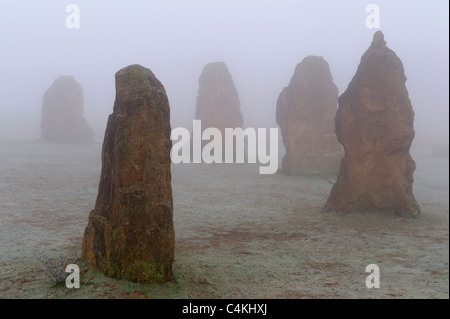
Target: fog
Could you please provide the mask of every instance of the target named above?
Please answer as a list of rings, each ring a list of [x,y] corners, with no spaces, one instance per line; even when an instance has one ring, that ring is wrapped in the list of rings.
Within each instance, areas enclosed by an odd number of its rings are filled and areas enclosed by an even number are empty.
[[[84,115],[95,132],[95,141],[102,141],[108,115],[111,113],[115,96],[114,73],[130,64],[140,64],[152,70],[165,87],[170,101],[172,127],[191,127],[195,112],[199,76],[205,64],[216,61],[226,62],[239,93],[245,127],[277,127],[275,120],[276,101],[282,89],[289,83],[296,65],[309,55],[319,55],[327,60],[340,95],[345,91],[357,68],[362,55],[369,46],[375,30],[366,27],[366,7],[371,1],[216,0],[176,1],[158,1],[152,0],[127,2],[119,1],[39,1],[1,0],[0,5],[0,37],[2,45],[0,56],[0,140],[30,140],[39,139],[42,101],[43,95],[59,75],[73,75],[84,90]],[[413,146],[426,148],[437,143],[448,143],[449,123],[449,30],[448,1],[374,1],[380,7],[380,26],[388,45],[402,60],[407,78],[406,83],[416,115],[415,121],[416,137]],[[80,10],[80,28],[66,28],[66,6],[71,3],[78,5]]]
[[[399,0],[146,0],[118,1],[85,0],[49,1],[0,0],[0,298],[145,298],[290,299],[317,298],[449,298],[449,157],[449,1]],[[394,167],[381,167],[387,160],[376,158],[362,170],[355,166],[355,180],[348,178],[349,185],[364,188],[365,193],[339,196],[345,201],[368,197],[377,205],[346,214],[322,214],[329,209],[328,199],[338,197],[331,191],[341,177],[333,173],[291,175],[280,163],[285,152],[276,121],[277,98],[289,83],[297,65],[308,55],[322,56],[328,63],[340,96],[346,90],[377,30],[381,30],[388,45],[402,61],[407,78],[406,85],[415,114],[415,134],[411,154],[416,163],[412,195],[412,163],[401,151],[388,158]],[[123,145],[119,132],[116,136],[114,154],[101,150],[107,121],[114,108],[116,71],[135,63],[150,69],[165,87],[169,101],[172,131],[183,132],[192,143],[192,153],[182,151],[183,165],[163,163],[166,143],[144,149],[141,137],[136,137],[136,144]],[[227,165],[206,165],[222,144],[212,152],[200,152],[200,129],[191,131],[195,117],[200,74],[206,64],[224,60],[238,91],[245,128],[262,128],[247,136],[245,164]],[[94,131],[94,143],[71,144],[40,142],[43,97],[57,77],[71,74],[83,89],[85,118]],[[173,280],[161,285],[134,283],[132,278],[115,279],[116,274],[141,271],[145,279],[162,278],[154,269],[173,266]],[[84,262],[87,246],[93,247],[92,256],[107,255],[108,277]],[[65,261],[80,265],[80,290],[68,287]],[[369,289],[367,265],[381,267],[381,289]],[[174,229],[175,241],[164,232],[154,244],[139,236],[153,235],[165,223]],[[380,8],[379,28],[369,28],[366,23],[371,14],[365,10],[372,3]],[[69,28],[67,7],[72,4],[79,8],[79,28]],[[168,257],[175,248],[174,260],[160,267],[149,254],[157,250]],[[236,144],[236,151],[225,146],[224,158],[245,159]],[[61,285],[53,286],[47,270],[57,272]],[[130,247],[129,258],[115,249],[101,247]],[[119,269],[114,260],[120,260],[133,267]],[[72,101],[80,100],[77,83]],[[404,212],[418,214],[420,205],[421,218],[412,218]],[[260,142],[267,128],[269,143]],[[59,138],[65,131],[48,130]],[[94,233],[105,238],[89,242]],[[179,311],[180,307],[165,307],[164,311]],[[82,131],[93,137],[83,121]],[[116,154],[131,145],[122,158]],[[162,159],[157,163],[148,161],[148,157]],[[57,101],[61,97],[55,93],[50,101]],[[147,130],[144,140],[155,133]],[[166,121],[164,111],[157,118]],[[110,207],[107,218],[101,215]],[[141,263],[141,255],[150,259]],[[88,230],[98,224],[98,230]]]

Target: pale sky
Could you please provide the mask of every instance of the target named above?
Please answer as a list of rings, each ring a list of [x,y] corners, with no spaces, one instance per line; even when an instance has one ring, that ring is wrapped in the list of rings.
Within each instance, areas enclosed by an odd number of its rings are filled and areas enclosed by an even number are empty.
[[[123,67],[137,63],[151,69],[166,88],[171,106],[172,129],[178,126],[190,127],[194,118],[199,76],[205,63],[224,60],[230,70],[240,97],[245,127],[276,127],[275,116],[276,101],[282,89],[289,83],[296,65],[309,55],[323,56],[328,63],[340,94],[344,92],[356,70],[362,55],[369,46],[375,30],[366,27],[366,6],[372,3],[380,7],[380,27],[390,48],[395,51],[404,64],[410,98],[416,114],[415,126],[417,143],[432,144],[441,139],[448,142],[449,94],[449,2],[443,0],[421,1],[367,1],[221,0],[172,0],[94,1],[90,0],[48,1],[0,0],[0,140],[23,140],[39,138],[42,98],[57,76],[72,74],[84,89],[84,115],[95,131],[97,141],[102,141],[107,118],[112,111],[115,93],[114,74]],[[67,29],[65,22],[67,17],[66,6],[72,3],[80,7],[80,29]]]

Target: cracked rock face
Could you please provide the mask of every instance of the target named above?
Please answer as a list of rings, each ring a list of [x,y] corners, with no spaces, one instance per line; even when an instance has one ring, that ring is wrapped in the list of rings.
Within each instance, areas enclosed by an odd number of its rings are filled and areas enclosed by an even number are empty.
[[[151,71],[139,65],[132,65],[117,71],[116,76],[116,96],[113,113],[109,116],[102,149],[102,169],[95,209],[90,212],[88,225],[85,230],[82,247],[82,257],[110,276],[141,283],[164,282],[172,279],[172,264],[174,256],[174,238],[170,151],[172,144],[170,137],[170,107],[164,88]]]
[[[44,95],[42,107],[41,136],[42,140],[57,142],[88,142],[92,140],[94,135],[86,120],[83,115],[83,92],[81,86],[73,76],[59,76],[54,82]]]
[[[406,80],[402,63],[393,51],[387,47],[382,33],[378,31],[374,36],[372,44],[362,57],[356,73],[347,89],[339,98],[339,106],[336,118],[336,134],[345,151],[345,155],[342,161],[338,179],[331,191],[325,210],[340,212],[369,212],[373,211],[386,212],[401,216],[420,216],[420,209],[412,192],[415,163],[408,152],[414,137],[414,113],[405,84]]]
[[[338,173],[339,165],[343,155],[342,147],[337,140],[335,132],[335,117],[337,108],[338,90],[332,79],[328,63],[322,57],[308,56],[297,66],[288,87],[284,88],[278,98],[276,115],[277,123],[280,127],[286,153],[282,161],[283,170],[289,175],[302,174]]]

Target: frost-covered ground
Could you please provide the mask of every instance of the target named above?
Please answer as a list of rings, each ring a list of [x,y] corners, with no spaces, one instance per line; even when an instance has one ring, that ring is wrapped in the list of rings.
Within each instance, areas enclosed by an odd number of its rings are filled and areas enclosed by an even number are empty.
[[[427,155],[413,154],[417,164],[414,191],[424,214],[419,219],[405,220],[377,215],[355,215],[339,216],[321,213],[335,176],[291,177],[281,174],[259,175],[257,164],[218,165],[183,164],[172,166],[176,247],[173,282],[162,285],[142,285],[108,278],[86,265],[81,264],[81,289],[71,290],[62,285],[54,287],[44,273],[35,255],[58,259],[62,255],[80,255],[82,235],[95,202],[101,165],[101,144],[77,145],[50,144],[37,142],[4,143],[0,144],[0,298],[275,298],[449,298],[449,161]],[[374,263],[381,268],[381,289],[367,289],[365,267]]]

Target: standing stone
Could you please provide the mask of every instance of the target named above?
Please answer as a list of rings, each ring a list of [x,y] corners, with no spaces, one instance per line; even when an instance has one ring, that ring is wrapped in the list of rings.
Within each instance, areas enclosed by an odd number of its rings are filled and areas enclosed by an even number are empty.
[[[237,90],[235,86],[232,78],[225,63],[223,62],[214,62],[206,65],[201,74],[199,80],[199,88],[196,109],[196,119],[202,120],[202,129],[211,127],[218,128],[224,137],[225,128],[234,128],[243,126],[243,117],[240,108],[240,103]]]
[[[337,140],[335,132],[335,117],[337,108],[338,90],[332,79],[328,63],[321,57],[309,56],[297,65],[293,76],[288,87],[284,88],[279,97],[277,103],[276,117],[277,123],[280,127],[286,153],[282,161],[283,170],[289,175],[300,174],[339,173],[339,164],[343,155],[342,147]]]
[[[173,208],[171,182],[171,165],[170,152],[172,144],[170,138],[170,108],[165,89],[151,71],[139,65],[132,65],[118,71],[115,76],[116,84],[116,96],[113,113],[109,116],[102,149],[102,169],[95,209],[91,211],[83,239],[82,254],[84,258],[110,276],[142,283],[163,282],[171,279],[174,248]]]
[[[87,142],[92,140],[94,135],[93,131],[87,123],[83,115],[83,92],[81,86],[73,76],[61,76],[56,79],[51,87],[45,93],[43,98],[41,128],[41,137],[43,140],[59,142]]]
[[[339,98],[339,107],[336,118],[336,134],[346,153],[341,164],[338,179],[331,191],[325,210],[338,212],[371,211],[387,212],[402,216],[416,216],[420,214],[420,210],[412,191],[415,163],[408,152],[415,134],[413,126],[414,114],[405,84],[406,80],[402,63],[395,53],[387,47],[382,32],[376,31],[372,44],[362,57],[356,73],[347,89]]]

